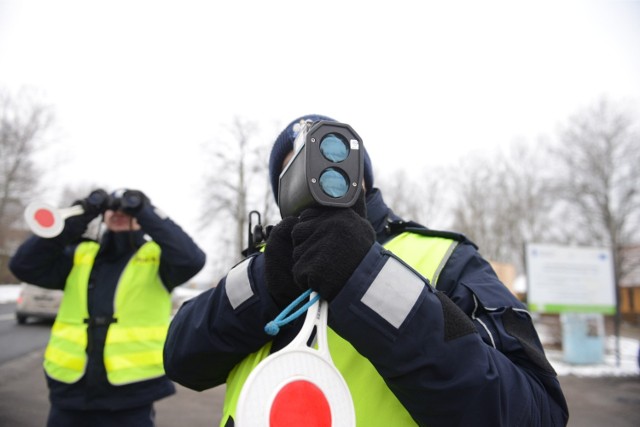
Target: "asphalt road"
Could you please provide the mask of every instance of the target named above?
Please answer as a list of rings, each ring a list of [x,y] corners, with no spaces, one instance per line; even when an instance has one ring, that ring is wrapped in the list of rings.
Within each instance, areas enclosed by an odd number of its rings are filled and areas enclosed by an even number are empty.
[[[10,362],[0,365],[0,427],[45,427],[49,407],[48,394],[43,372],[41,367],[43,350],[32,352]],[[221,387],[200,393],[178,386],[176,394],[156,403],[156,411],[157,427],[193,426],[215,426],[220,420],[225,388]]]
[[[18,325],[15,320],[15,304],[0,304],[0,427],[45,427],[49,406],[47,389],[42,367],[43,353],[49,337],[51,322],[31,321],[25,325]],[[171,427],[184,425],[195,426],[212,426],[218,424],[221,414],[225,390],[223,386],[200,393],[177,385],[177,393],[156,403],[157,427]]]
[[[48,326],[40,324],[16,327],[19,335],[24,334],[34,340],[32,344],[38,347],[10,360],[0,362],[0,427],[41,427],[45,425],[49,405],[47,395],[47,391],[41,364],[46,337],[42,340],[42,334],[48,335]],[[640,376],[614,377],[578,377],[570,375],[559,377],[570,408],[569,427],[636,427],[640,425]],[[177,394],[156,403],[157,419],[157,427],[194,426],[211,426],[219,424],[225,387],[220,387],[200,393],[178,386]],[[10,331],[15,322],[11,319],[11,325],[5,324],[10,321],[3,316],[0,308],[0,336],[2,340],[0,355],[5,353],[8,335],[6,331]]]
[[[637,427],[640,423],[640,377],[621,377],[581,378],[573,376],[562,376],[561,382],[570,407],[569,427]],[[45,425],[48,408],[47,391],[41,367],[42,351],[35,351],[0,366],[0,426],[25,427],[41,427]],[[157,427],[194,426],[213,426],[218,424],[221,414],[224,392],[224,387],[220,387],[200,393],[178,386],[177,394],[156,403],[157,419]]]
[[[24,327],[17,325],[15,315],[15,304],[0,304],[0,341],[2,345],[0,348],[0,365],[16,358],[24,354],[41,348],[47,342],[50,332],[50,323],[42,322],[38,322],[32,323]]]

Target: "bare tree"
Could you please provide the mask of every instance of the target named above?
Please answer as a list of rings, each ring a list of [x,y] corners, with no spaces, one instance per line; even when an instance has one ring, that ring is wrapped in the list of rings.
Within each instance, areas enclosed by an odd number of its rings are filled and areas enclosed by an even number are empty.
[[[41,147],[47,133],[53,122],[53,115],[50,107],[34,100],[34,95],[26,89],[13,96],[7,92],[0,92],[0,279],[8,280],[10,276],[6,267],[7,261],[26,234],[22,220],[22,216],[27,203],[37,192],[39,181],[34,156]]]
[[[502,225],[497,217],[501,216],[500,207],[502,202],[500,198],[499,180],[497,177],[498,169],[492,165],[496,163],[494,159],[487,159],[476,153],[470,153],[460,161],[460,165],[456,168],[459,173],[453,177],[454,193],[456,197],[452,213],[453,221],[453,229],[466,235],[478,245],[484,256],[495,261],[505,261],[504,246],[498,241],[505,237],[501,231]]]
[[[513,263],[520,272],[524,271],[525,263],[525,243],[533,241],[552,241],[554,228],[552,225],[557,197],[554,184],[556,176],[553,170],[546,166],[549,162],[548,144],[540,138],[533,146],[523,141],[515,141],[511,144],[507,153],[498,158],[502,165],[496,183],[497,187],[502,189],[500,196],[502,200],[500,207],[502,225],[503,243],[507,252],[506,259]]]
[[[554,179],[553,172],[545,166],[548,161],[546,150],[540,149],[544,142],[538,141],[536,149],[529,146],[523,141],[514,141],[506,152],[499,152],[482,155],[475,153],[464,158],[458,170],[456,182],[456,202],[453,210],[454,222],[454,229],[470,237],[479,247],[484,256],[494,261],[512,263],[518,271],[524,271],[524,243],[533,240],[539,241],[549,239],[551,234],[550,224],[555,200],[552,183]]]
[[[261,212],[263,223],[272,215],[274,205],[268,182],[268,147],[256,143],[255,138],[258,128],[257,123],[236,117],[227,138],[219,138],[208,152],[211,158],[211,168],[203,183],[204,204],[200,221],[203,228],[232,229],[232,233],[223,232],[216,233],[216,238],[220,240],[220,249],[212,260],[221,264],[213,266],[216,269],[228,268],[229,264],[240,259],[242,250],[246,247],[248,226],[249,212],[255,209]]]
[[[559,187],[564,202],[563,211],[564,215],[571,218],[572,228],[567,224],[565,235],[567,240],[576,243],[610,246],[614,252],[616,280],[620,281],[637,265],[625,259],[629,252],[622,249],[637,242],[640,237],[640,133],[631,113],[615,106],[605,99],[601,99],[593,106],[572,116],[560,134],[560,144],[554,151],[563,170]]]
[[[448,174],[444,169],[425,168],[422,173],[414,174],[407,173],[405,169],[399,169],[383,174],[375,174],[381,178],[377,180],[377,185],[383,193],[386,201],[396,214],[408,220],[412,220],[431,228],[447,228],[450,224],[449,204],[452,200],[447,200]]]

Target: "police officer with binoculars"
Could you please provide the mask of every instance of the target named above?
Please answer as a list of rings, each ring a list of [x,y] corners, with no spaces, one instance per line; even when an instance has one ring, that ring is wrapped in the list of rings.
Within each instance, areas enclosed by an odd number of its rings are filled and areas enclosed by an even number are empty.
[[[64,289],[64,294],[44,357],[44,364],[51,406],[47,426],[154,426],[154,402],[175,393],[175,387],[165,374],[162,361],[162,351],[171,315],[171,291],[197,274],[205,264],[205,254],[182,228],[153,205],[147,196],[139,190],[123,189],[110,193],[99,188],[72,205],[81,205],[83,213],[65,218],[64,228],[59,235],[49,238],[31,236],[19,248],[10,261],[11,272],[20,280],[50,289]],[[83,236],[90,222],[101,214],[107,230],[94,240]]]

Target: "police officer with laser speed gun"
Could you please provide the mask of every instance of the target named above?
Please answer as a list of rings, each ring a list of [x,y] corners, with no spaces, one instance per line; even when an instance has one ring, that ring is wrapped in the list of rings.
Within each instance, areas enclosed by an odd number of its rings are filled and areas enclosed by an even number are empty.
[[[386,204],[379,189],[375,187],[371,161],[359,137],[350,127],[324,116],[312,115],[295,119],[276,138],[269,161],[269,173],[273,192],[283,219],[269,232],[263,252],[256,251],[229,270],[218,286],[185,303],[173,319],[164,350],[165,367],[170,378],[191,389],[202,390],[226,383],[226,397],[220,426],[234,426],[239,393],[253,369],[263,360],[288,345],[302,327],[302,316],[281,328],[275,337],[265,331],[265,326],[302,293],[313,289],[329,306],[327,340],[332,360],[349,387],[357,426],[565,426],[568,419],[567,405],[556,374],[545,353],[526,307],[502,284],[488,262],[479,253],[476,246],[463,235],[449,231],[436,231],[397,216]],[[300,417],[294,425],[312,425],[313,408],[304,408],[304,400],[289,412]],[[390,149],[401,149],[399,140]],[[331,425],[342,425],[338,418]]]

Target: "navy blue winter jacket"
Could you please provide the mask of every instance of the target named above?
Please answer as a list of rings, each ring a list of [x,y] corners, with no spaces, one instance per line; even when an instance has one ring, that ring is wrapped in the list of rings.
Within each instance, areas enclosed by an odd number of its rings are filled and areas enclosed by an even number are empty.
[[[415,308],[416,312],[400,334],[391,337],[380,332],[379,320],[372,318],[365,322],[350,309],[361,297],[357,283],[367,280],[367,274],[385,253],[380,245],[401,231],[411,230],[412,223],[403,223],[385,204],[379,191],[373,188],[367,196],[367,217],[377,233],[377,241],[337,296],[329,305],[329,326],[371,361],[391,389],[419,425],[438,426],[468,425],[479,426],[565,426],[568,419],[568,409],[555,372],[548,362],[530,317],[523,306],[499,280],[487,261],[480,256],[475,245],[460,235],[445,233],[446,237],[456,238],[459,243],[438,278],[438,291],[426,293]],[[253,260],[249,272],[252,290],[257,296],[250,308],[234,311],[225,293],[225,277],[215,288],[185,303],[173,319],[165,346],[164,359],[167,375],[178,383],[198,391],[223,384],[232,368],[249,354],[259,349],[272,338],[263,332],[264,325],[278,315],[280,311],[267,291],[264,275],[264,255],[259,253]],[[459,337],[438,329],[466,315],[476,329]],[[295,336],[304,319],[299,318],[295,327],[283,328],[275,339],[272,351],[280,350]]]
[[[186,282],[201,270],[205,262],[205,254],[181,228],[169,218],[159,216],[151,205],[147,205],[135,216],[143,229],[135,232],[105,232],[89,279],[88,308],[90,317],[110,319],[113,315],[113,305],[116,286],[122,272],[135,251],[145,242],[145,234],[149,235],[161,248],[159,275],[168,291]],[[103,361],[103,351],[108,325],[89,326],[88,347],[88,362],[85,375],[75,384],[66,384],[47,377],[51,402],[59,408],[73,410],[117,410],[142,406],[175,393],[175,386],[166,376],[136,383],[114,386],[108,382]],[[73,256],[77,242],[70,244],[69,226],[58,237],[48,239],[32,236],[21,245],[10,261],[10,269],[16,277],[25,282],[52,289],[64,289],[65,283],[73,265]]]

